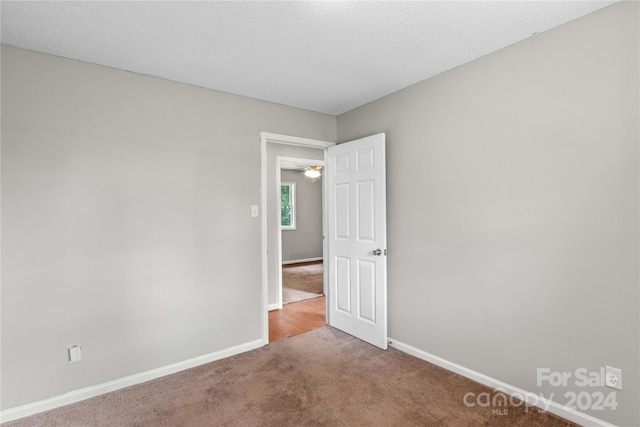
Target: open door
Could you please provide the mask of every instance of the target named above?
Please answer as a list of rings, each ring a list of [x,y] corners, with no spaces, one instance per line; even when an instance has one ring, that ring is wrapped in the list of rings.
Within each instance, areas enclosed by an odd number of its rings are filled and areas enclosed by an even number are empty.
[[[330,325],[367,342],[383,349],[387,349],[387,278],[386,249],[386,185],[385,162],[385,134],[382,133],[328,148],[328,165],[326,173],[329,209],[328,227],[329,299],[328,304]]]

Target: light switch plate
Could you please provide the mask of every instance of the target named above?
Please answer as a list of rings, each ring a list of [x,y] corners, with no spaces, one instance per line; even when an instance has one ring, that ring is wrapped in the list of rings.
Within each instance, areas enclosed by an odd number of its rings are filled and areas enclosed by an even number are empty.
[[[254,217],[258,217],[259,215],[258,205],[251,205],[251,216]]]
[[[69,363],[72,363],[81,361],[82,357],[81,352],[81,346],[77,345],[68,348],[68,351]]]

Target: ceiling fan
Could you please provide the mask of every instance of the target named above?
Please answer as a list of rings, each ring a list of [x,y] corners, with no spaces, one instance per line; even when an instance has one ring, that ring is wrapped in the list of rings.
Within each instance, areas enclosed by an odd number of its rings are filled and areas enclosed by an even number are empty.
[[[312,181],[310,182],[315,182],[321,176],[323,167],[313,164],[306,163],[304,164],[299,164],[291,162],[283,162],[280,166],[282,170],[287,170],[298,171],[303,172],[304,175]]]
[[[305,170],[304,175],[308,178],[313,182],[321,176],[321,171],[322,167],[315,165],[309,165]]]

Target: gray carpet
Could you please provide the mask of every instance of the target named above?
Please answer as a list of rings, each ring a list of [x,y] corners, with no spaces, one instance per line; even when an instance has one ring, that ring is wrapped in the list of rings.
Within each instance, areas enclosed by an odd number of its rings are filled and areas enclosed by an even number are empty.
[[[575,425],[548,413],[540,413],[537,408],[518,406],[500,407],[505,415],[494,414],[491,407],[464,406],[464,395],[469,392],[478,393],[491,391],[482,385],[391,348],[383,351],[330,327],[324,327],[301,335],[279,340],[259,349],[34,416],[1,425],[5,427],[66,426],[315,426],[533,426],[560,427]]]

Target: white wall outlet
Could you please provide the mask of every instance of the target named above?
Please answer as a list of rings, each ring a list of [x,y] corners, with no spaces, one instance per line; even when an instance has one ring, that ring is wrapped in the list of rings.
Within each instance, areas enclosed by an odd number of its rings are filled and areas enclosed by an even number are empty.
[[[81,346],[77,345],[75,345],[68,348],[68,357],[69,363],[72,363],[81,361],[82,357],[81,350],[82,350]]]
[[[609,366],[605,366],[605,385],[612,388],[622,390],[622,369],[614,368]]]
[[[251,205],[251,216],[254,217],[258,217],[259,215],[258,205]]]

